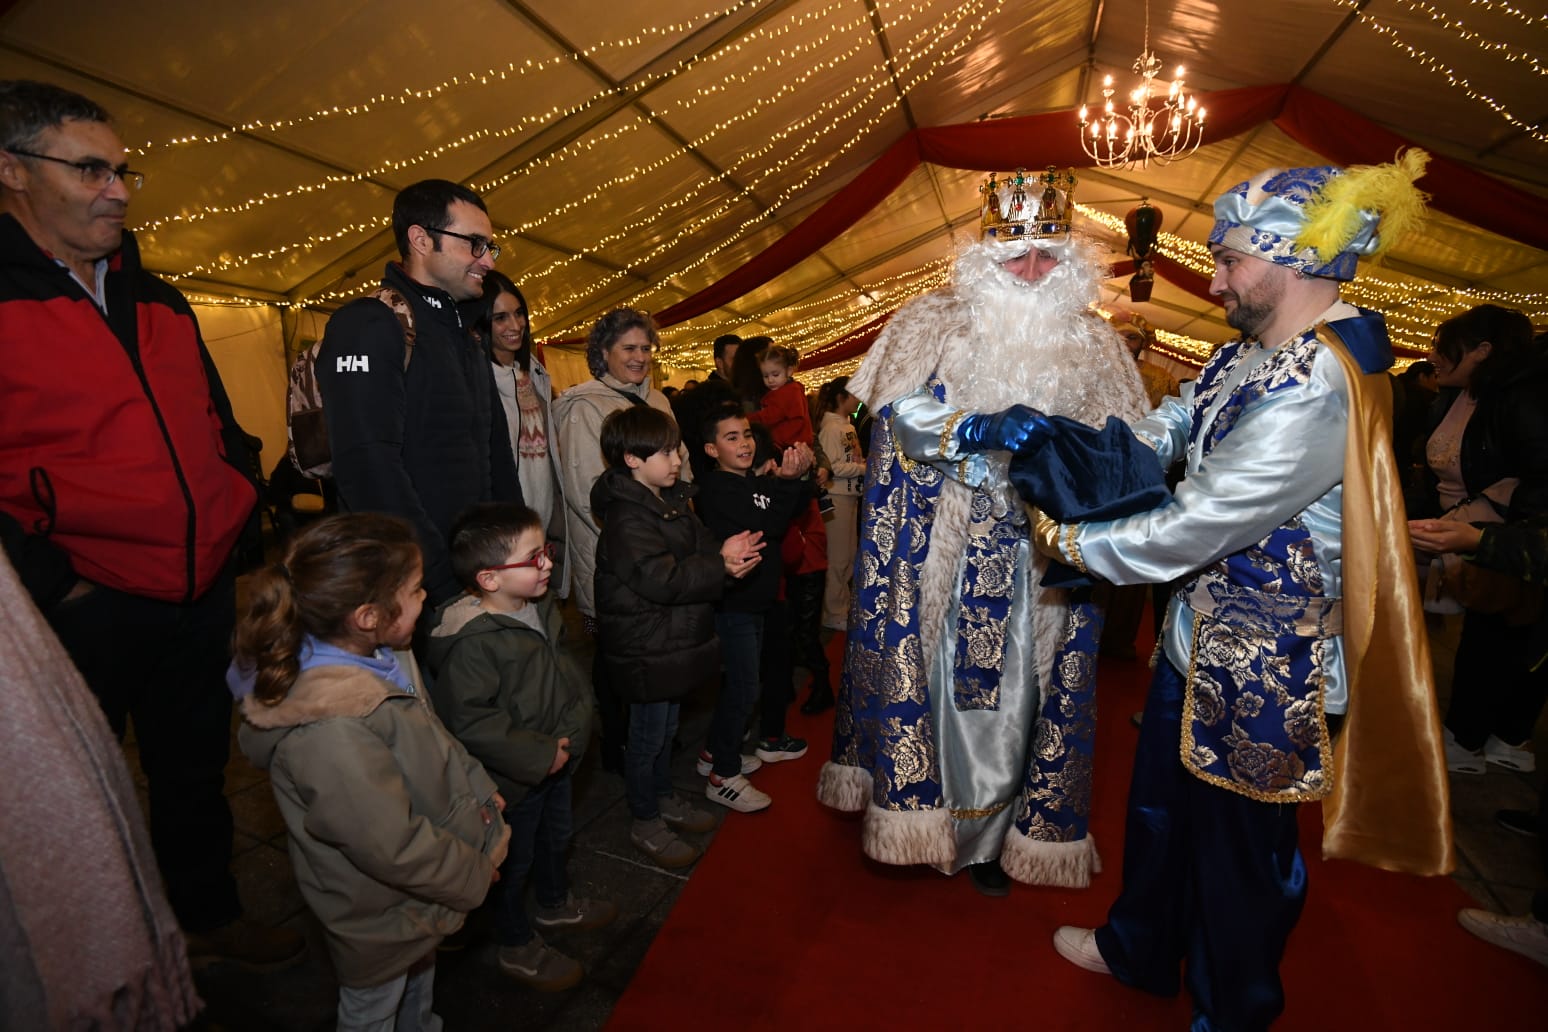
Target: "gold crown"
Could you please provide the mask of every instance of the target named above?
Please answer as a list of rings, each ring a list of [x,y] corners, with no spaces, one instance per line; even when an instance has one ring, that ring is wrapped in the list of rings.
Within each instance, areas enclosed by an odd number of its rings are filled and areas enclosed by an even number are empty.
[[[1067,235],[1070,231],[1074,209],[1073,192],[1076,180],[1072,169],[1059,170],[1053,165],[1039,176],[1029,176],[1024,168],[1012,173],[992,173],[981,187],[981,239],[1008,240],[1021,237],[1042,238]]]

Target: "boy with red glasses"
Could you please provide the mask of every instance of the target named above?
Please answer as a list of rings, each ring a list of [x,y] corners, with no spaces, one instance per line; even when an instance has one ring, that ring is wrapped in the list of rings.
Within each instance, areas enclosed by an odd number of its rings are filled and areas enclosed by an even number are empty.
[[[589,736],[592,714],[587,680],[563,646],[564,627],[557,603],[547,591],[554,562],[539,515],[522,505],[486,502],[461,514],[450,534],[451,567],[467,592],[443,606],[429,640],[428,659],[434,678],[430,690],[438,714],[446,726],[487,769],[504,799],[504,817],[512,832],[510,848],[493,894],[500,969],[515,980],[547,992],[573,987],[583,975],[579,962],[547,945],[538,930],[597,928],[614,921],[617,911],[611,902],[576,898],[569,890],[565,861],[572,829],[572,777]],[[538,909],[528,915],[523,894],[530,873]]]

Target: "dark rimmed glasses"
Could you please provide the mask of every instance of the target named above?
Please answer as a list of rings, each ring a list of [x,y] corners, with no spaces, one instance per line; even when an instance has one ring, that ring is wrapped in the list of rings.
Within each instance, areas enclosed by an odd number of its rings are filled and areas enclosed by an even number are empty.
[[[483,257],[486,253],[490,255],[492,261],[498,261],[501,254],[501,246],[479,236],[469,235],[445,229],[437,229],[430,227],[422,227],[428,232],[457,238],[469,242],[471,255],[475,259]]]
[[[121,180],[132,189],[138,190],[144,185],[144,174],[130,169],[125,165],[113,166],[100,158],[75,161],[15,148],[6,148],[8,153],[33,159],[49,161],[75,168],[79,173],[83,183],[96,190],[106,189],[116,180]]]
[[[528,560],[488,567],[484,571],[498,571],[512,569],[537,568],[546,560],[550,565],[554,562],[556,554],[556,546],[552,543],[546,543],[541,551]]]

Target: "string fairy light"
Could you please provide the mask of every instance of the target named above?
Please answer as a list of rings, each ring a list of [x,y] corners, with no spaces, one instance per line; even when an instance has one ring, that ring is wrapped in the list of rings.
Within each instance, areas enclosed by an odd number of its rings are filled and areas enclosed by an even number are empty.
[[[158,142],[150,141],[127,151],[132,156],[146,155],[157,149],[181,148],[225,142],[238,136],[259,133],[274,133],[312,123],[360,116],[392,103],[402,106],[414,101],[432,100],[456,88],[497,85],[510,79],[536,74],[562,66],[582,63],[604,50],[638,47],[650,37],[677,38],[691,34],[709,23],[733,15],[739,10],[754,10],[767,0],[746,0],[678,23],[645,25],[636,29],[633,35],[599,42],[581,50],[536,60],[528,59],[474,73],[459,74],[429,86],[407,87],[374,95],[365,100],[333,105],[303,115],[285,118],[255,119],[214,133],[186,135]]]
[[[176,280],[213,271],[224,271],[257,261],[270,259],[297,250],[338,239],[352,231],[358,231],[363,225],[356,223],[349,226],[312,234],[305,239],[239,256],[225,258],[167,277]],[[837,156],[849,150],[872,128],[883,120],[885,111],[875,116],[846,144],[795,186],[802,187]],[[914,38],[945,39],[952,28],[961,23],[964,17],[958,17],[955,22],[949,23],[944,27],[937,25],[927,26]],[[354,295],[355,290],[340,292],[331,291],[303,299],[300,303],[321,303]],[[970,32],[939,57],[926,73],[931,73],[964,46],[972,36]],[[801,120],[781,133],[774,134],[768,144],[759,150],[764,152],[790,136],[795,130],[804,126],[808,120]],[[825,133],[838,129],[842,119],[836,119],[812,137],[804,140],[800,150],[811,149]],[[878,76],[883,66],[876,66],[878,77],[874,78],[868,97],[873,96],[887,85],[887,80]],[[589,141],[582,141],[570,148],[570,153],[578,153],[601,142],[594,137]],[[594,280],[588,285],[594,290],[619,278],[622,274],[615,273],[600,280]],[[987,18],[998,11],[1004,0],[1000,1],[993,10],[979,18],[975,29],[980,28]],[[676,236],[675,241],[702,227],[696,224]],[[587,248],[572,258],[561,260],[560,264],[567,264],[581,257],[592,248]],[[774,205],[769,206],[767,216],[795,190],[791,190]],[[914,4],[910,9],[916,14],[928,8],[924,5]],[[981,7],[981,3],[964,5],[959,11]],[[715,214],[722,214],[727,206],[722,206]],[[653,219],[646,217],[641,223],[649,223]],[[742,197],[750,193],[750,189],[742,191]],[[790,163],[786,162],[779,166],[781,170]],[[758,220],[743,224],[742,229]],[[824,111],[832,107],[824,104]],[[600,241],[592,247],[600,246]]]
[[[1395,0],[1410,10],[1428,17],[1432,21],[1455,33],[1459,38],[1487,52],[1500,54],[1507,62],[1527,64],[1537,75],[1548,75],[1548,68],[1531,52],[1516,48],[1505,42],[1492,40],[1466,27],[1462,21],[1455,20],[1423,0]]]
[[[1450,86],[1459,90],[1470,99],[1487,107],[1512,126],[1540,142],[1548,142],[1548,130],[1522,120],[1511,113],[1504,103],[1475,89],[1469,80],[1458,73],[1452,68],[1426,51],[1404,41],[1393,27],[1365,12],[1359,5],[1358,0],[1334,0],[1339,6],[1350,8],[1360,22],[1385,39],[1391,46],[1404,52],[1409,58],[1428,70],[1444,78]]]

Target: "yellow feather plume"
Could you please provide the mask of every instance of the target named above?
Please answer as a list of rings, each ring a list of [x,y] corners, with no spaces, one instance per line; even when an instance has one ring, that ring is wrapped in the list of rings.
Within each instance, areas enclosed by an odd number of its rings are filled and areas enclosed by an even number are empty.
[[[1297,246],[1313,248],[1324,262],[1329,262],[1350,246],[1362,228],[1362,214],[1374,213],[1380,217],[1380,229],[1375,246],[1368,254],[1379,255],[1406,233],[1420,224],[1425,216],[1428,197],[1413,184],[1424,174],[1430,156],[1419,148],[1409,148],[1392,163],[1372,166],[1353,166],[1327,184],[1317,197],[1305,206],[1306,223],[1296,237]]]

